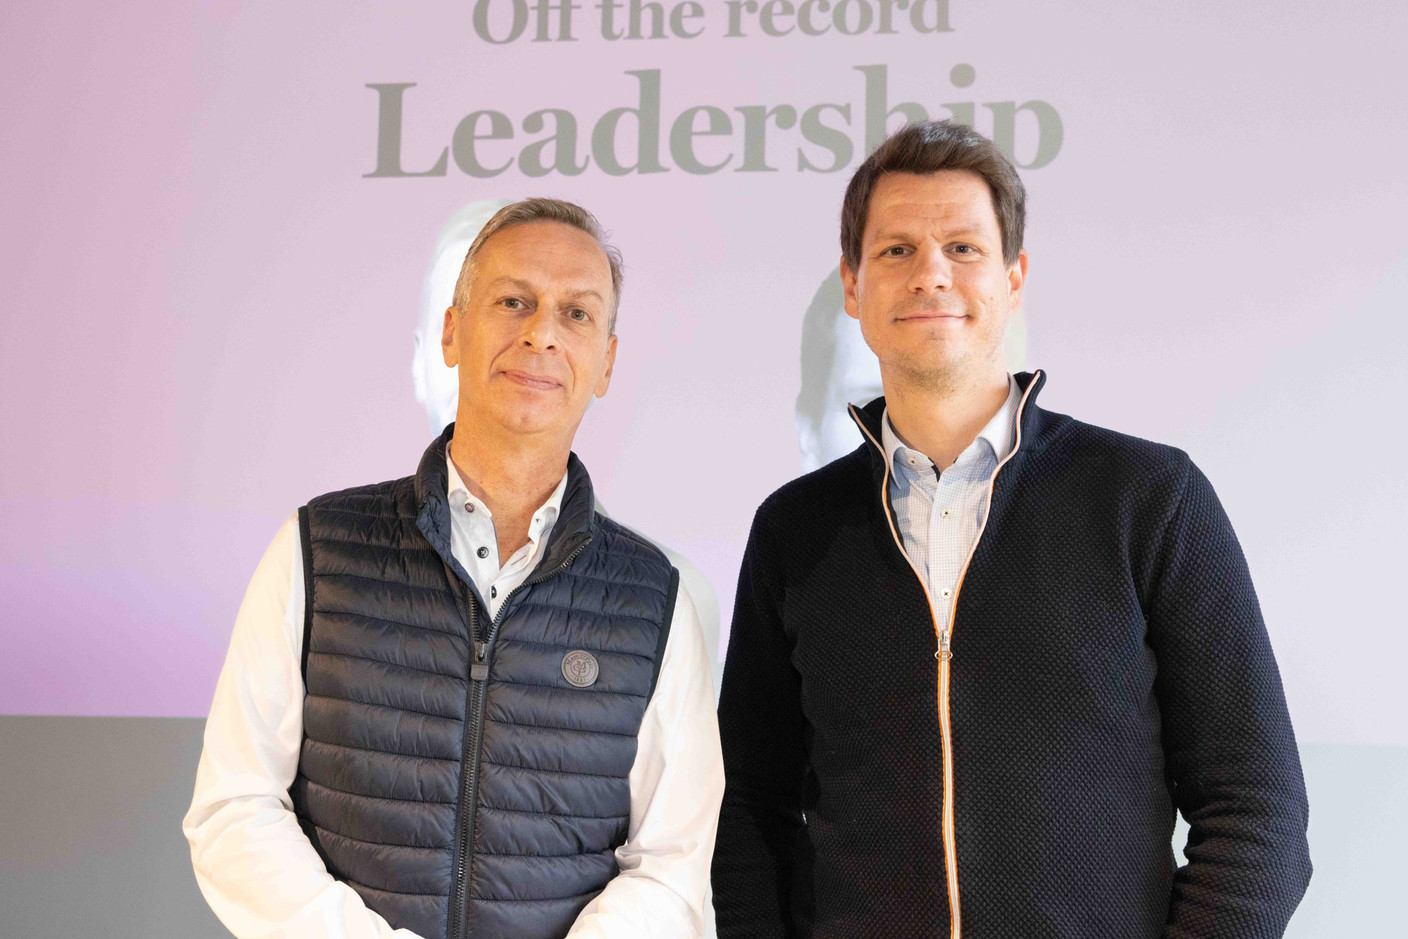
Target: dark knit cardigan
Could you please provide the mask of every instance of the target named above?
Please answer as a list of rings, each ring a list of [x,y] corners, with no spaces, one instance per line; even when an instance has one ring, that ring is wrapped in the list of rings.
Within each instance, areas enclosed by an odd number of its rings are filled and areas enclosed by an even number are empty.
[[[1182,451],[1098,428],[1034,405],[1045,376],[1023,373],[1016,451],[997,471],[988,516],[955,602],[949,681],[958,917],[951,917],[941,814],[944,789],[936,629],[922,584],[902,553],[888,517],[884,458],[875,441],[779,489],[757,510],[742,564],[719,710],[727,782],[712,873],[719,937],[920,937],[1117,939],[1280,936],[1308,884],[1307,800],[1280,679],[1242,551],[1209,482]],[[1170,848],[1176,809],[1191,823],[1186,866],[1178,868]],[[879,442],[883,398],[852,414],[869,437]]]

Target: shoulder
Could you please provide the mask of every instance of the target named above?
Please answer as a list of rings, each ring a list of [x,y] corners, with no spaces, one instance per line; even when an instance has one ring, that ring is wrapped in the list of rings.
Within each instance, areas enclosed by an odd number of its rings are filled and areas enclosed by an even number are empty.
[[[852,452],[782,485],[764,499],[755,516],[755,526],[770,524],[792,527],[803,519],[824,519],[834,517],[836,511],[854,507],[862,504],[872,484],[871,459],[867,444],[863,443]]]
[[[1149,494],[1158,493],[1168,497],[1176,496],[1195,469],[1188,454],[1178,447],[1110,429],[1055,412],[1042,411],[1037,422],[1032,457],[1033,468],[1056,472],[1077,474],[1090,482],[1117,490],[1134,489]]]
[[[414,478],[409,476],[397,479],[329,492],[310,499],[307,506],[311,513],[333,513],[391,517],[401,517],[405,515],[409,504],[411,514],[415,513]]]
[[[302,540],[309,551],[319,544],[330,542],[395,545],[403,543],[407,529],[415,526],[419,508],[415,493],[413,476],[405,478],[329,492],[310,499],[301,515]]]
[[[644,536],[597,511],[594,516],[596,532],[600,538],[601,550],[612,557],[668,575],[674,567],[663,551],[655,543]]]
[[[301,548],[299,514],[295,512],[283,521],[260,560],[251,584],[251,590],[258,581],[273,587],[277,593],[286,594],[289,584],[302,581],[302,552]]]

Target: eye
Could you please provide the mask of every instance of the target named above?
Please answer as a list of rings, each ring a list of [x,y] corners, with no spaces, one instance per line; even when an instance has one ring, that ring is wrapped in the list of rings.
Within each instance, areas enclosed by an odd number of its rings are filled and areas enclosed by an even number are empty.
[[[908,247],[901,245],[897,245],[887,248],[881,252],[881,257],[899,257],[904,256],[909,253]]]
[[[589,314],[584,310],[580,308],[573,308],[568,310],[567,315],[576,322],[588,322],[591,318]]]
[[[511,310],[518,310],[524,308],[524,304],[519,298],[513,297],[508,297],[501,300],[502,305]]]
[[[956,253],[965,254],[973,254],[977,253],[975,248],[971,245],[965,244],[960,244],[953,246],[952,250]]]

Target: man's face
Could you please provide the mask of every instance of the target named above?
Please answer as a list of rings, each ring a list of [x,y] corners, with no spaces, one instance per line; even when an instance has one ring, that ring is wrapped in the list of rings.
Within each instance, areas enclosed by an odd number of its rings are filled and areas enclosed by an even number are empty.
[[[466,308],[446,310],[442,340],[445,364],[458,369],[460,404],[518,434],[573,435],[592,396],[604,395],[609,385],[617,338],[607,332],[612,292],[609,261],[594,237],[571,226],[555,222],[536,222],[510,227],[492,236],[479,250]]]
[[[1002,342],[1009,313],[1020,306],[1026,263],[1025,253],[1009,268],[1003,261],[1000,229],[985,179],[969,171],[946,170],[926,175],[890,173],[880,178],[871,197],[858,269],[852,272],[844,260],[840,266],[847,314],[859,320],[864,338],[879,360],[887,385],[896,379],[925,390],[944,390],[1003,366]]]

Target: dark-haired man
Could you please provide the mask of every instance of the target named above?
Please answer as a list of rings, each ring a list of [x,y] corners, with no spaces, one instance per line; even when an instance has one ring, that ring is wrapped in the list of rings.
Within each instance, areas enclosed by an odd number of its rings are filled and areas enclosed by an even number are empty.
[[[591,397],[605,395],[614,365],[621,265],[591,214],[569,202],[533,198],[498,210],[470,245],[442,329],[443,360],[460,371],[457,420],[429,445],[414,476],[317,497],[284,526],[260,562],[241,608],[207,725],[195,794],[184,823],[200,888],[235,936],[310,939],[508,939],[699,937],[706,929],[709,858],[723,785],[709,665],[694,608],[669,561],[650,543],[594,511],[591,482],[570,446]]]
[[[1307,807],[1297,752],[1272,651],[1240,548],[1208,481],[1179,450],[1111,432],[1038,407],[1044,373],[1008,375],[1001,358],[1004,327],[1025,285],[1024,191],[1015,171],[990,142],[963,125],[935,121],[901,129],[864,162],[849,184],[842,213],[844,303],[879,362],[885,396],[849,412],[865,440],[857,450],[779,489],[757,511],[741,570],[719,709],[727,782],[713,871],[719,937],[1080,937],[1269,937],[1281,935],[1308,882]],[[1170,846],[1176,810],[1189,821],[1188,864],[1178,869]]]

